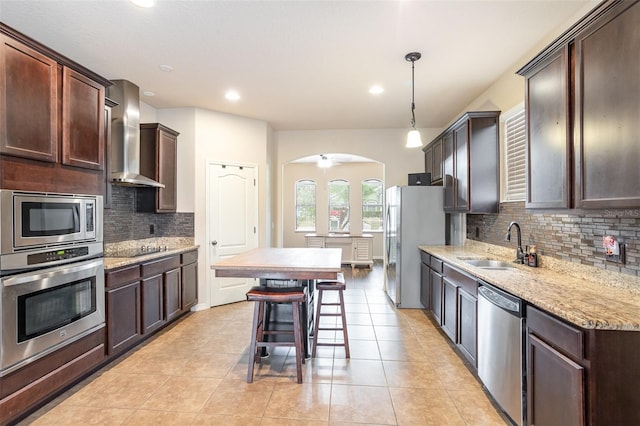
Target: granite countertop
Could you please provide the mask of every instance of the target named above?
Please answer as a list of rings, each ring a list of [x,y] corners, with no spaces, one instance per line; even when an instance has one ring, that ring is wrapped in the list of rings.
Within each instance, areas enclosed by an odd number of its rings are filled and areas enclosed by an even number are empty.
[[[501,270],[481,269],[464,262],[470,259],[493,259],[511,262],[515,257],[515,247],[511,249],[468,240],[463,246],[419,246],[420,249],[433,255],[461,270],[465,271],[571,323],[585,329],[631,330],[640,332],[640,278],[633,276],[607,271],[600,268],[570,263],[541,256],[541,267],[536,268],[515,264],[513,269]]]
[[[192,238],[154,238],[156,239],[137,240],[133,240],[105,245],[104,267],[106,271],[138,263],[178,254],[198,249],[200,245],[195,245]],[[142,248],[144,245],[144,252]]]

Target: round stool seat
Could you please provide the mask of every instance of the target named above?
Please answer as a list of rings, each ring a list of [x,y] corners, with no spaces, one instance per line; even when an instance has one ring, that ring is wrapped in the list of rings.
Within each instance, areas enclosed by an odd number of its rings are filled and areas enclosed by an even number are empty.
[[[247,300],[250,301],[260,301],[274,303],[280,303],[303,302],[305,298],[304,288],[300,287],[273,287],[257,286],[250,289],[246,294]]]
[[[338,273],[336,280],[321,280],[316,282],[316,290],[346,290],[346,284],[345,279],[343,273]]]

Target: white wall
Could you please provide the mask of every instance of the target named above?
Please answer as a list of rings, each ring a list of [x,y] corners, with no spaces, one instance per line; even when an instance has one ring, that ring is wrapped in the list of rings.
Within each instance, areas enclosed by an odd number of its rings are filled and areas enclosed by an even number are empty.
[[[547,46],[590,11],[600,3],[600,0],[590,0],[584,7],[565,23],[539,41],[533,48],[526,52],[519,58],[515,58],[512,66],[507,70],[490,86],[455,117],[451,117],[451,122],[467,111],[496,110],[506,112],[524,101],[524,78],[516,74],[516,71],[524,66]]]
[[[140,102],[140,123],[154,123],[158,122],[157,115],[157,110],[153,107],[143,102]]]
[[[345,153],[359,155],[376,161],[384,165],[384,175],[385,187],[396,185],[406,185],[408,180],[407,173],[424,172],[424,154],[419,148],[408,149],[404,147],[407,129],[363,129],[329,130],[289,131],[275,131],[278,172],[278,178],[276,214],[278,221],[276,225],[277,245],[283,246],[283,185],[283,170],[284,164],[303,157],[324,153]],[[440,133],[442,129],[420,129],[423,141],[429,141]]]
[[[258,237],[260,247],[270,244],[270,224],[273,220],[267,209],[271,195],[268,186],[273,178],[267,160],[267,153],[272,142],[272,132],[266,122],[217,112],[193,108],[163,109],[155,110],[147,105],[142,116],[144,122],[159,122],[179,132],[178,143],[177,179],[178,183],[178,212],[194,212],[195,228],[195,243],[200,245],[198,272],[199,277],[198,290],[199,294],[198,309],[210,307],[210,294],[209,287],[211,256],[209,250],[206,217],[206,164],[212,161],[256,165],[258,172]]]
[[[319,169],[315,163],[291,163],[284,165],[282,190],[283,198],[283,247],[306,247],[306,241],[304,237],[308,232],[295,232],[295,185],[297,181],[304,179],[310,179],[316,182],[316,234],[328,234],[329,222],[328,199],[327,189],[329,181],[335,179],[344,179],[350,183],[350,234],[362,234],[362,214],[360,206],[362,205],[362,193],[361,189],[362,181],[369,179],[375,179],[384,180],[384,168],[382,164],[373,162],[354,163],[336,165],[328,169]],[[381,232],[373,233],[373,258],[383,258],[383,236]]]

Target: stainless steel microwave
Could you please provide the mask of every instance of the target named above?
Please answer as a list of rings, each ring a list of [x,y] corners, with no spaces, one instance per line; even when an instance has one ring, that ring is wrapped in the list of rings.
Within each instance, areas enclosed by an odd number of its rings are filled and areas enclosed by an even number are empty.
[[[60,246],[78,243],[102,242],[102,217],[103,211],[102,196],[69,194],[44,193],[8,190],[2,189],[0,193],[0,254],[7,254],[30,250]]]

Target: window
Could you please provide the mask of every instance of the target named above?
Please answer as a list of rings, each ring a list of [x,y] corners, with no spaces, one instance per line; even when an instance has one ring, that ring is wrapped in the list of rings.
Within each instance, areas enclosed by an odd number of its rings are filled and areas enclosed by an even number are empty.
[[[296,231],[316,231],[316,183],[311,180],[301,180],[296,182],[295,192],[296,210]]]
[[[331,180],[328,185],[329,191],[329,232],[349,232],[349,182],[342,180]]]
[[[362,231],[382,231],[383,227],[383,185],[381,181],[376,179],[370,179],[362,182]]]
[[[522,106],[513,114],[506,118],[504,124],[505,164],[505,172],[504,201],[521,201],[525,200],[526,192],[526,128],[525,111]]]

